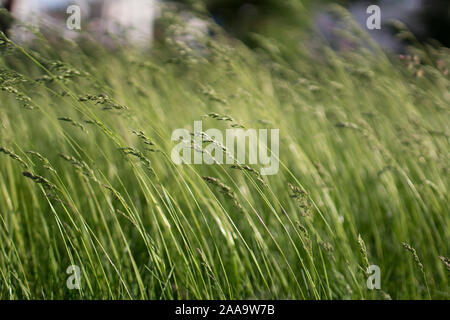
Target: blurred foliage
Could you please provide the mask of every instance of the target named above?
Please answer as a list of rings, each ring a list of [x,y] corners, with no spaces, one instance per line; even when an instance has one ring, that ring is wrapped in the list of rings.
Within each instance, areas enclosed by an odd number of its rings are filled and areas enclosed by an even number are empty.
[[[13,18],[9,12],[9,11],[3,8],[0,8],[0,31],[5,32],[6,32],[9,27],[12,23],[13,22]]]
[[[283,1],[271,0],[180,0],[176,2],[182,3],[196,10],[202,10],[209,13],[217,23],[230,33],[239,38],[251,46],[256,46],[252,33],[261,33],[274,38],[281,39],[289,34],[305,28],[308,24],[310,18],[306,9],[311,4],[311,0],[287,0]]]
[[[450,47],[450,36],[449,32],[450,28],[450,1],[446,0],[434,0],[432,1],[424,1],[424,9],[421,15],[421,19],[427,28],[427,37],[439,40],[444,46]]]
[[[311,1],[307,0],[285,0],[281,1],[273,0],[175,0],[179,2],[185,4],[194,9],[207,10],[219,24],[229,32],[251,45],[255,44],[252,40],[251,33],[256,32],[279,38],[304,28],[310,20],[312,16],[308,9],[332,3],[347,7],[356,3],[365,3],[360,0],[340,0],[336,1],[322,0]],[[431,39],[435,39],[445,46],[450,46],[450,36],[448,32],[450,28],[450,0],[435,0],[433,1],[423,1],[422,8],[418,13],[418,25],[410,25],[409,28],[420,31],[417,35],[422,42]],[[369,4],[381,4],[379,0],[365,1]]]

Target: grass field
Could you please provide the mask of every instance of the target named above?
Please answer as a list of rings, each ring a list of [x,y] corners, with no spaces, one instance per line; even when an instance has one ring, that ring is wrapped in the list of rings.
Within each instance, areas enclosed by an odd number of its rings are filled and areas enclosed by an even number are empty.
[[[35,43],[18,44],[4,37],[0,41],[0,299],[396,299],[449,299],[449,160],[450,50],[416,46],[404,57],[385,54],[361,35],[353,36],[356,43],[367,43],[347,52],[334,52],[320,39],[315,43],[299,42],[292,51],[262,35],[257,38],[263,49],[253,52],[240,43],[221,36],[203,41],[204,49],[191,49],[174,40],[153,48],[151,55],[124,44],[112,50],[87,40],[76,42],[37,35]],[[280,169],[277,175],[261,177],[258,171],[224,165],[174,165],[169,154],[174,146],[171,135],[176,128],[192,129],[193,120],[202,120],[205,128],[276,128],[280,130]],[[381,290],[369,290],[366,285],[368,265],[380,266]],[[66,286],[68,266],[81,267],[81,289],[72,291]]]

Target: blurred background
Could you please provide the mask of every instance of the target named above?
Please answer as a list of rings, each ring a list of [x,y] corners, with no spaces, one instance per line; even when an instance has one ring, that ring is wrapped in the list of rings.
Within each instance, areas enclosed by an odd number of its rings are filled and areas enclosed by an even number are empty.
[[[419,41],[426,42],[432,39],[445,46],[450,46],[450,0],[381,0],[377,1],[349,0],[336,1],[316,0],[188,0],[170,1],[158,0],[0,0],[0,5],[11,13],[21,22],[37,25],[39,21],[51,26],[59,27],[64,26],[67,16],[66,9],[71,4],[78,4],[82,10],[82,28],[100,37],[103,33],[119,34],[126,30],[130,41],[151,43],[159,38],[164,32],[162,25],[157,22],[164,9],[182,12],[189,32],[210,32],[204,20],[209,19],[214,21],[228,33],[251,46],[255,46],[253,34],[258,33],[272,37],[289,39],[289,34],[304,29],[308,26],[314,26],[332,45],[339,41],[332,35],[332,30],[339,26],[339,22],[326,9],[330,3],[344,6],[358,23],[384,48],[400,53],[403,49],[403,42],[394,36],[395,31],[389,23],[393,20],[401,20]],[[365,9],[372,4],[380,5],[382,17],[382,30],[367,30],[364,25],[368,16]],[[4,10],[0,16],[0,28],[4,31],[11,28],[13,21]]]

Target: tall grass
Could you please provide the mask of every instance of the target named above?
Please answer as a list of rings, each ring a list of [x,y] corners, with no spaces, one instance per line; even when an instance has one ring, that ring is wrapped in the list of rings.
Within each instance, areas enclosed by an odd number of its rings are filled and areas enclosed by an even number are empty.
[[[151,54],[123,45],[111,50],[88,40],[77,42],[47,38],[39,34],[34,44],[20,45],[3,36],[0,61],[0,225],[0,299],[8,299],[330,299],[449,299],[448,269],[449,239],[449,79],[450,51],[416,46],[407,57],[387,56],[360,35],[355,38],[365,44],[346,52],[334,52],[320,39],[314,45],[299,42],[287,50],[281,44],[258,35],[262,50],[255,52],[223,36],[203,40],[204,49],[192,49],[173,39],[153,48]],[[280,128],[280,173],[261,178],[252,171],[225,165],[175,165],[169,155],[175,143],[169,139],[174,128],[192,128],[193,120],[203,120],[204,127],[226,128],[236,124],[249,128]],[[82,270],[81,290],[68,290],[66,268],[77,264]],[[366,289],[367,267],[373,264],[381,268],[381,290]],[[235,121],[221,121],[207,114],[227,115]]]

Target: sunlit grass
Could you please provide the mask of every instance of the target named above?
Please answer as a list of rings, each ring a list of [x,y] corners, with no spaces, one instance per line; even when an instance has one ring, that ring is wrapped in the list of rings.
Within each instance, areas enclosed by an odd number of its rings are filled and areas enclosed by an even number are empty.
[[[309,49],[305,43],[288,52],[269,39],[259,38],[266,50],[256,53],[221,38],[207,41],[206,50],[183,48],[181,43],[170,43],[147,54],[127,46],[109,50],[90,42],[49,42],[44,38],[28,47],[3,39],[0,61],[0,237],[0,299],[59,299],[63,298],[104,299],[385,299],[449,298],[448,281],[449,231],[448,178],[450,85],[448,71],[450,56],[447,49],[418,48],[402,59],[363,47],[342,54],[331,51],[323,42],[319,49]],[[260,179],[249,170],[237,170],[228,165],[175,165],[169,156],[175,143],[170,140],[173,129],[192,128],[193,120],[203,120],[204,127],[227,129],[233,123],[204,116],[213,113],[229,116],[246,128],[280,128],[280,173]],[[68,290],[66,268],[72,264],[82,268],[82,290]],[[372,264],[381,268],[381,290],[367,290],[365,269]]]

